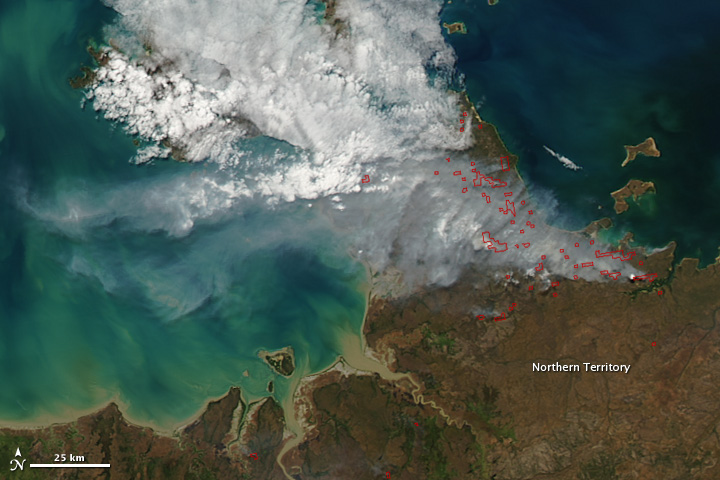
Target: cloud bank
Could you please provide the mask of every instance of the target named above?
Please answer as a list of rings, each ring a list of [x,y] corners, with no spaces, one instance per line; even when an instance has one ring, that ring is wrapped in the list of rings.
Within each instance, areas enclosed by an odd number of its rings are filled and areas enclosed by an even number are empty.
[[[218,166],[205,180],[183,183],[162,228],[172,235],[188,235],[196,221],[223,211],[239,214],[253,202],[272,208],[292,202],[305,202],[308,208],[333,220],[334,233],[346,239],[356,254],[378,270],[398,267],[408,284],[450,284],[467,264],[481,265],[494,275],[504,269],[535,275],[557,274],[571,277],[599,279],[599,270],[634,272],[629,266],[594,256],[594,246],[574,235],[544,225],[542,208],[536,211],[523,185],[513,173],[503,172],[497,159],[472,159],[462,152],[471,145],[470,127],[461,132],[458,94],[448,91],[456,56],[442,37],[438,15],[442,3],[431,0],[342,0],[335,13],[347,27],[340,35],[320,19],[312,4],[299,1],[268,1],[113,0],[107,3],[121,14],[117,24],[108,29],[107,36],[118,48],[109,51],[109,61],[98,68],[96,81],[87,94],[94,109],[146,142],[137,155],[138,162],[167,155],[170,147],[181,150],[187,160],[212,162]],[[164,202],[160,199],[130,220],[135,227],[147,225]],[[488,184],[472,185],[479,173],[506,181],[502,188]],[[578,259],[595,259],[592,267],[575,268]],[[572,246],[573,257],[559,251]],[[454,172],[463,170],[464,184]],[[471,171],[470,161],[477,161],[476,172]]]

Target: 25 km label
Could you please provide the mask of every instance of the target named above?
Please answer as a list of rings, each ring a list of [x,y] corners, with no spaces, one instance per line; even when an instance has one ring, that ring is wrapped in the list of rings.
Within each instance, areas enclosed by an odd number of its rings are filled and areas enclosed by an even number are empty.
[[[63,462],[67,461],[74,462],[81,462],[85,461],[85,457],[82,455],[66,454],[62,453],[64,454],[55,454],[55,462]]]

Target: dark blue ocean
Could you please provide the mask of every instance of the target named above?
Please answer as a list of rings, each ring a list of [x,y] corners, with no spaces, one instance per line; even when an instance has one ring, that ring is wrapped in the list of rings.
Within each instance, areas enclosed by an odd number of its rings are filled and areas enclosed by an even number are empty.
[[[455,0],[443,8],[442,21],[464,21],[468,35],[447,35],[459,58],[458,70],[465,75],[466,88],[484,120],[496,124],[508,148],[520,157],[519,170],[537,200],[548,209],[556,208],[555,224],[577,230],[596,218],[610,216],[616,225],[609,236],[614,239],[631,230],[639,244],[660,248],[673,239],[679,242],[679,255],[700,257],[704,264],[715,260],[720,242],[720,150],[715,142],[720,123],[720,3],[697,1],[679,3],[642,0],[627,2],[548,0],[541,2],[502,0],[495,7],[479,0]],[[646,196],[622,215],[615,215],[610,192],[622,187],[632,178],[654,181],[658,194]],[[635,145],[652,135],[663,155],[659,158],[641,157],[623,169],[620,165],[625,156],[623,145]],[[565,168],[543,149],[544,144],[583,167],[577,172]]]
[[[160,226],[173,223],[172,207],[179,199],[172,186],[194,181],[212,166],[157,162],[143,168],[127,164],[135,149],[129,136],[81,105],[83,93],[69,88],[68,79],[91,60],[84,49],[92,39],[102,39],[102,30],[116,15],[96,0],[0,2],[0,264],[0,357],[4,389],[0,395],[0,422],[44,423],[70,417],[115,398],[130,418],[168,428],[189,418],[209,398],[224,394],[231,385],[240,385],[249,400],[268,395],[267,384],[273,380],[277,399],[288,400],[299,377],[331,365],[350,335],[359,346],[367,275],[323,225],[307,229],[309,238],[299,238],[286,219],[308,214],[297,206],[270,212],[248,209],[241,215],[213,215],[198,221],[189,235],[172,235]],[[456,0],[443,11],[443,21],[465,21],[469,34],[448,37],[458,53],[468,92],[485,119],[496,124],[510,149],[520,157],[520,170],[535,196],[550,210],[557,201],[555,222],[574,229],[602,216],[612,216],[617,236],[631,229],[643,245],[660,246],[677,239],[683,255],[700,255],[706,263],[715,257],[718,245],[719,157],[713,142],[718,126],[720,33],[714,31],[720,9],[709,2],[662,7],[644,0],[614,8],[599,2],[501,0],[499,5]],[[632,178],[655,181],[658,191],[619,216],[614,215],[609,194]],[[292,344],[297,355],[298,372],[291,380],[279,378],[257,356],[258,350],[279,348]],[[663,153],[659,159],[641,157],[623,170],[624,144],[637,144],[652,135]],[[544,144],[584,167],[571,172],[543,150]]]

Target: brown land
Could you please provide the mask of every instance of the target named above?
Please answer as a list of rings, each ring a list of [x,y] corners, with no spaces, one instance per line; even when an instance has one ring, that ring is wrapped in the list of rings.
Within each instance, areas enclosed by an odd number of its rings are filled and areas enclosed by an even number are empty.
[[[679,478],[708,479],[720,478],[720,444],[715,432],[720,423],[720,408],[710,400],[720,394],[720,365],[718,319],[720,315],[720,268],[717,264],[698,271],[696,260],[685,260],[673,269],[673,247],[651,256],[640,255],[643,267],[661,274],[653,283],[561,281],[556,299],[546,291],[528,292],[526,283],[510,287],[484,283],[482,272],[471,272],[454,287],[429,291],[403,299],[374,301],[368,314],[366,331],[369,347],[381,345],[394,351],[396,370],[417,373],[425,386],[424,397],[432,399],[462,425],[469,426],[481,441],[487,477],[460,473],[456,478],[532,479]],[[608,362],[633,365],[629,374],[581,372],[532,373],[532,362],[555,363]],[[472,314],[473,308],[503,306],[515,301],[518,306],[504,322],[478,321]],[[397,342],[394,332],[403,331],[403,338],[417,338],[415,345]],[[470,444],[456,444],[454,448],[468,451]]]
[[[450,24],[444,22],[442,26],[445,28],[448,34],[456,34],[454,33],[466,34],[467,30],[465,24],[462,22],[457,22]]]
[[[626,186],[611,193],[611,195],[615,201],[614,209],[617,214],[621,214],[629,209],[629,205],[626,199],[631,197],[636,201],[641,196],[647,193],[656,193],[654,182],[646,182],[634,179],[628,182]]]
[[[283,478],[275,459],[282,441],[284,424],[281,408],[270,398],[252,405],[253,415],[248,414],[241,422],[241,417],[247,407],[242,401],[239,388],[232,388],[226,396],[209,404],[204,415],[172,437],[155,434],[151,429],[130,424],[125,420],[115,404],[111,404],[96,413],[80,418],[75,422],[34,430],[0,429],[0,456],[7,466],[18,447],[28,463],[54,463],[55,453],[72,453],[84,455],[86,463],[111,463],[111,469],[82,469],[26,470],[17,478],[32,479],[191,479],[264,479]],[[251,441],[246,443],[235,442],[241,429],[250,430]],[[257,459],[250,456],[257,452]]]
[[[309,435],[283,459],[296,479],[335,478],[379,479],[388,471],[393,479],[558,479],[669,478],[720,479],[720,443],[715,431],[720,425],[720,409],[714,400],[720,395],[720,332],[716,326],[720,317],[720,267],[716,264],[699,271],[696,260],[686,259],[674,268],[673,246],[649,256],[641,252],[633,261],[661,275],[652,283],[561,281],[556,298],[536,284],[534,293],[527,290],[529,280],[510,287],[489,282],[483,272],[470,271],[453,287],[426,290],[404,298],[371,300],[365,330],[369,348],[393,351],[392,370],[412,373],[422,385],[423,402],[418,402],[408,386],[386,381],[375,375],[344,374],[335,370],[318,376],[310,387]],[[225,398],[210,404],[205,414],[173,438],[156,435],[149,429],[126,424],[114,405],[72,423],[39,430],[3,430],[0,456],[10,459],[16,445],[34,461],[48,460],[55,451],[83,451],[87,458],[114,464],[112,478],[213,478],[286,479],[274,459],[283,441],[282,410],[270,399],[245,408],[235,388]],[[607,362],[632,365],[629,373],[569,372],[532,372],[532,362],[555,363]],[[471,312],[476,308],[492,308],[518,303],[511,316],[504,322],[478,321]],[[105,478],[98,472],[84,472],[82,477],[65,470],[58,478]]]
[[[347,33],[349,29],[347,22],[343,19],[337,17],[336,12],[338,0],[321,0],[325,5],[324,19],[325,23],[331,27],[337,37],[341,36]]]
[[[306,403],[302,419],[309,432],[281,459],[288,477],[275,460],[287,440],[282,408],[271,398],[245,406],[238,389],[210,405],[199,419],[170,437],[156,435],[151,429],[128,424],[114,405],[71,423],[34,430],[0,429],[0,461],[8,462],[17,447],[34,462],[51,461],[54,452],[84,453],[89,461],[113,463],[112,472],[60,470],[54,478],[172,479],[364,479],[427,480],[503,480],[720,479],[720,346],[720,264],[698,269],[698,260],[686,259],[676,264],[673,244],[648,256],[641,248],[630,262],[641,271],[659,273],[654,282],[560,280],[556,298],[542,285],[517,273],[517,283],[494,283],[486,272],[471,268],[451,287],[426,289],[397,297],[371,297],[364,327],[368,347],[387,360],[391,371],[412,375],[413,382],[383,380],[379,375],[332,369],[309,380],[299,400]],[[518,159],[507,151],[493,126],[482,121],[470,103],[461,104],[483,128],[474,128],[471,154],[481,158],[508,156],[513,167]],[[577,364],[584,362],[630,364],[630,372],[532,372],[533,362]],[[517,305],[505,321],[479,321],[472,312],[504,309],[513,302]],[[48,478],[33,470],[22,478]],[[595,228],[604,228],[609,223],[600,219]],[[628,184],[629,196],[639,191]],[[514,169],[499,175],[517,175]]]
[[[83,89],[92,86],[96,80],[96,70],[93,68],[84,65],[80,67],[81,73],[80,75],[70,78],[69,82],[72,88],[77,89]],[[104,66],[110,60],[106,50],[101,49],[97,49],[91,45],[86,50],[93,59],[95,65]]]
[[[626,157],[621,166],[624,167],[631,162],[634,161],[638,154],[641,154],[645,156],[658,157],[662,154],[657,148],[655,141],[652,137],[646,138],[646,140],[639,144],[634,146],[625,145],[624,147],[626,151]]]
[[[609,217],[605,217],[598,220],[591,222],[582,232],[591,237],[595,237],[600,230],[605,230],[610,229],[613,225],[612,221]]]

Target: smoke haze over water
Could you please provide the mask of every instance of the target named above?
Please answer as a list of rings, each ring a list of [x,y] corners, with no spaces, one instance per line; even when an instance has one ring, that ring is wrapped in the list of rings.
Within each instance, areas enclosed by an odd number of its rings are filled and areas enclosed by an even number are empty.
[[[508,175],[507,189],[473,188],[465,195],[452,171],[458,164],[473,179],[465,149],[471,144],[469,130],[460,133],[458,95],[448,90],[456,57],[442,37],[438,15],[442,3],[430,0],[383,1],[342,0],[335,13],[348,27],[341,35],[319,20],[313,6],[300,1],[162,1],[120,0],[107,2],[122,15],[106,33],[122,51],[111,50],[109,62],[98,69],[97,81],[87,94],[94,108],[107,118],[122,123],[128,132],[148,142],[137,154],[137,162],[168,155],[167,144],[181,148],[189,160],[215,163],[201,178],[156,180],[152,194],[127,190],[104,195],[105,216],[121,215],[126,199],[153,197],[144,208],[122,217],[139,230],[162,218],[154,227],[176,236],[187,235],[197,221],[221,215],[241,215],[251,205],[277,209],[291,201],[330,217],[338,234],[377,270],[397,265],[408,283],[450,284],[468,262],[476,262],[496,269],[513,268],[533,274],[541,254],[548,254],[545,269],[568,276],[576,273],[557,251],[577,240],[566,233],[545,227],[538,211],[530,217],[531,201],[516,175]],[[511,192],[518,207],[515,225],[497,210],[505,204],[501,192]],[[488,251],[481,235],[487,231],[512,249],[501,254]],[[477,170],[496,177],[501,173],[496,159],[489,159]],[[593,248],[585,241],[574,256],[591,259]],[[598,271],[587,268],[579,276],[598,279]],[[495,203],[487,205],[480,192],[492,194]],[[536,227],[519,232],[530,219]],[[618,270],[602,260],[596,266]],[[141,44],[151,46],[152,54],[146,54]],[[444,163],[447,155],[452,157],[452,167]],[[525,241],[532,247],[513,247]],[[292,228],[303,230],[302,221]],[[361,183],[366,174],[371,182]]]

